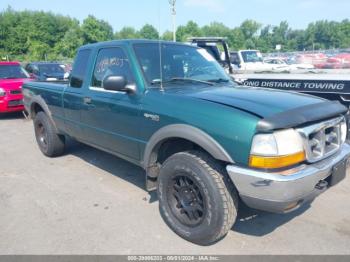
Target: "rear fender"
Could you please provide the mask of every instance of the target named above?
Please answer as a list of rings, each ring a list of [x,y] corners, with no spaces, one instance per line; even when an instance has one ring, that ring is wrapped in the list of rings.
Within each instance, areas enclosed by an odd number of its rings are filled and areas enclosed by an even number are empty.
[[[32,119],[36,118],[35,117],[35,106],[38,105],[48,117],[52,124],[54,128],[56,133],[59,133],[56,125],[54,121],[53,120],[52,114],[44,99],[39,95],[32,97],[31,101],[29,105],[29,117]]]

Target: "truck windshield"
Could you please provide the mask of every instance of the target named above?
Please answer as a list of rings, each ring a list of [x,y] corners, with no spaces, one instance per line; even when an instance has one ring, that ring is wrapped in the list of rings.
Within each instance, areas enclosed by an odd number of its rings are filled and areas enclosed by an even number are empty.
[[[263,62],[262,56],[260,52],[256,51],[243,51],[241,52],[244,62],[249,63],[249,62],[253,63],[258,62]]]
[[[40,71],[42,75],[62,74],[64,74],[64,66],[60,64],[40,64],[39,66],[38,64],[39,71]]]
[[[216,83],[229,81],[229,77],[213,57],[204,49],[191,46],[162,43],[148,43],[144,44],[135,44],[134,47],[135,52],[145,77],[149,84],[158,84],[162,82],[166,85],[177,83],[181,80],[186,80],[182,82],[190,83],[205,84],[205,82],[211,82]]]
[[[27,72],[19,65],[0,65],[0,79],[18,79],[29,78],[29,76]]]

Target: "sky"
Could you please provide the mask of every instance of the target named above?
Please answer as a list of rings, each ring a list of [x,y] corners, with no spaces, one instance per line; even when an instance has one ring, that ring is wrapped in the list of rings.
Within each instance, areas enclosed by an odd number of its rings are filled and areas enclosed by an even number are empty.
[[[350,0],[176,0],[177,12],[177,25],[184,25],[191,19],[202,26],[214,21],[221,22],[230,27],[234,27],[238,26],[246,19],[253,19],[265,25],[278,25],[281,21],[286,20],[293,29],[305,29],[310,22],[325,19],[339,21],[347,18],[350,19]],[[111,24],[115,31],[119,30],[125,26],[132,26],[137,29],[141,28],[144,24],[148,23],[153,25],[162,32],[166,30],[171,30],[172,24],[170,6],[167,0],[53,0],[0,0],[0,10],[4,10],[9,6],[16,10],[42,10],[70,16],[76,18],[81,21],[90,14],[100,19],[105,20]]]

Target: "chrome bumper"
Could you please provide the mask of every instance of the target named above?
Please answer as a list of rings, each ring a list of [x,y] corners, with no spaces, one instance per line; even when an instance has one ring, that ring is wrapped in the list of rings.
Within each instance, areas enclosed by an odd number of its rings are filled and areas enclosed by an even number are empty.
[[[272,173],[257,171],[252,169],[244,168],[232,165],[228,165],[226,168],[230,177],[235,185],[243,202],[250,207],[257,209],[273,212],[283,213],[291,211],[296,209],[305,203],[310,202],[318,195],[326,190],[329,186],[333,185],[332,180],[332,176],[335,166],[342,164],[347,165],[347,161],[350,155],[350,145],[344,144],[336,154],[321,161],[310,165],[303,165],[287,171],[290,174],[287,176],[280,173]],[[337,180],[333,180],[338,182],[345,177],[341,177]]]

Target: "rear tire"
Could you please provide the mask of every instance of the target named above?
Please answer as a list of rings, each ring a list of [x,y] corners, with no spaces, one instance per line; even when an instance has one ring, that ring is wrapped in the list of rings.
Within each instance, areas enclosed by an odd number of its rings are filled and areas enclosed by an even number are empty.
[[[214,243],[223,238],[233,226],[237,216],[238,199],[236,191],[232,183],[225,171],[218,162],[203,152],[196,151],[178,153],[173,155],[166,160],[162,166],[158,180],[158,192],[160,213],[167,224],[178,235],[187,240],[200,245],[209,245]]]
[[[34,127],[36,139],[38,145],[40,149],[43,154],[49,157],[56,157],[62,155],[64,152],[65,144],[65,140],[64,136],[61,136],[56,133],[53,125],[51,121],[47,115],[43,112],[38,112],[34,119]]]

